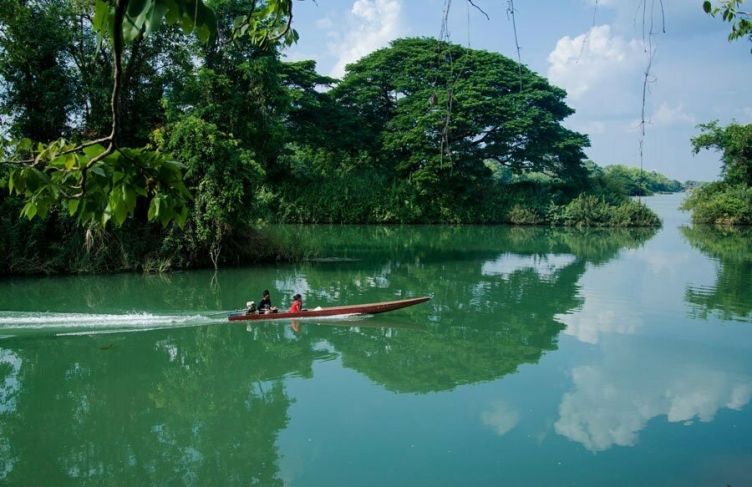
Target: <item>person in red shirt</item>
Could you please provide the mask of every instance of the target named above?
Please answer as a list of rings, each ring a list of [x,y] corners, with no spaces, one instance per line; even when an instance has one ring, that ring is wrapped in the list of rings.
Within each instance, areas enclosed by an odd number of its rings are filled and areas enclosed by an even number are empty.
[[[302,298],[300,294],[295,294],[293,298],[294,300],[289,310],[289,312],[301,312],[302,310]]]

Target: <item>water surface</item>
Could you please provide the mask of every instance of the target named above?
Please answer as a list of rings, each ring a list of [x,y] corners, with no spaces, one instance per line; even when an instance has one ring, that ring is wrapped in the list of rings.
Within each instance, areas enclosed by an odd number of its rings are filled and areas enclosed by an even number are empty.
[[[662,230],[588,230],[493,227],[279,227],[274,230],[298,240],[315,259],[297,264],[154,276],[131,275],[4,280],[0,284],[0,485],[258,485],[262,486],[569,485],[743,486],[752,484],[752,242],[751,233],[692,226],[687,215],[676,210],[682,194],[645,198],[665,218]],[[266,324],[227,323],[225,313],[259,297],[268,287],[276,306],[289,307],[293,293],[300,292],[307,307],[363,303],[431,294],[429,303],[369,318]]]

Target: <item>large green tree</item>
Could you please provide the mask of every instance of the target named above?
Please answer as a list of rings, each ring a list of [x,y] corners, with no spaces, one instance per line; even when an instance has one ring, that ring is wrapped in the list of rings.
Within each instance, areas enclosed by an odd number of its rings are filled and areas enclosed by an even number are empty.
[[[702,133],[697,136],[690,138],[695,155],[705,149],[721,152],[722,170],[721,175],[726,183],[752,185],[752,124],[742,125],[734,122],[725,127],[720,127],[718,120],[698,125]]]
[[[382,163],[400,178],[406,178],[425,191],[491,177],[485,161],[493,160],[518,172],[533,171],[545,172],[567,179],[577,179],[585,176],[583,147],[590,145],[587,136],[565,129],[560,122],[575,112],[563,102],[567,93],[516,62],[496,53],[472,49],[428,38],[409,38],[393,41],[390,47],[378,50],[347,66],[344,80],[332,91],[339,103],[356,111],[378,142]]]

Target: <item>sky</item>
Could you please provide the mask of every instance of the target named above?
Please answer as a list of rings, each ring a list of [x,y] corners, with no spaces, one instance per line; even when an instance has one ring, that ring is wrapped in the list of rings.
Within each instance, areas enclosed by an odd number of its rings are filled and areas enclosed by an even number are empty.
[[[697,124],[718,120],[723,126],[734,121],[741,124],[752,123],[752,91],[749,84],[752,73],[752,44],[745,39],[728,43],[729,24],[705,15],[701,0],[471,0],[408,0],[305,0],[294,3],[294,26],[301,39],[285,53],[289,61],[314,59],[319,73],[341,78],[347,65],[401,37],[440,37],[448,7],[447,28],[449,41],[471,48],[497,52],[515,60],[519,58],[525,66],[568,92],[567,103],[577,112],[563,122],[566,127],[588,135],[591,143],[585,154],[600,166],[622,164],[658,172],[678,181],[710,181],[719,179],[721,165],[719,152],[706,151],[693,155],[690,139],[700,133]],[[510,2],[514,4],[514,16],[509,15]]]

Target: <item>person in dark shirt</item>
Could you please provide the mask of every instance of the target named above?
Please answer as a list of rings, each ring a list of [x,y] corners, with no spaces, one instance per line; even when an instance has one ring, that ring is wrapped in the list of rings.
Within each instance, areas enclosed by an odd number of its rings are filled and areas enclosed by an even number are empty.
[[[263,290],[262,298],[258,305],[259,313],[261,314],[265,314],[277,312],[277,308],[272,306],[270,296],[270,292],[267,290]]]

